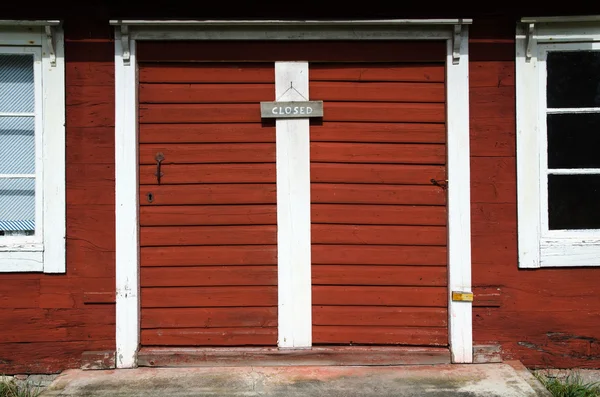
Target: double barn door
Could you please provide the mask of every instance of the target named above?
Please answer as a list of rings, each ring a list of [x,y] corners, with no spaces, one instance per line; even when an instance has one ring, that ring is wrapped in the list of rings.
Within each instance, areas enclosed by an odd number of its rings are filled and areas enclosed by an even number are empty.
[[[275,61],[309,61],[309,86],[311,99],[324,101],[324,117],[310,121],[311,236],[312,248],[312,340],[314,345],[448,345],[447,260],[445,42],[379,42],[375,43],[143,42],[138,47],[139,77],[139,204],[141,265],[141,342],[143,346],[278,346],[278,335],[276,134],[274,121],[260,118],[260,101],[275,101]]]

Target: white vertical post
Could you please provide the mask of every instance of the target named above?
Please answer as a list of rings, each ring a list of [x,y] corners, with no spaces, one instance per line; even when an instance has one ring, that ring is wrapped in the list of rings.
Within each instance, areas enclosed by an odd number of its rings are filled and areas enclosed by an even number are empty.
[[[545,123],[546,111],[538,98],[545,98],[545,82],[540,81],[540,75],[536,34],[532,34],[529,38],[531,47],[534,51],[531,57],[527,57],[527,33],[528,27],[519,23],[517,27],[515,48],[516,52],[515,69],[516,85],[516,152],[517,174],[517,204],[519,268],[540,268],[540,237],[541,233],[540,204],[542,200],[541,188],[542,164],[537,158],[532,158],[531,153],[537,154],[542,146],[539,124]],[[542,120],[539,115],[544,115]]]
[[[469,68],[468,45],[468,27],[463,25],[461,34],[460,55],[458,63],[453,63],[453,41],[448,39],[447,56],[447,129],[448,217],[449,233],[448,237],[449,309],[449,341],[453,363],[469,363],[473,362],[472,341],[472,303],[465,301],[452,302],[452,291],[471,292],[471,226],[470,214],[471,208],[470,189],[469,110]]]
[[[43,140],[43,157],[51,172],[43,172],[43,222],[44,256],[43,260],[45,273],[64,273],[66,269],[66,167],[65,102],[64,32],[60,27],[53,28],[55,45],[54,52],[56,57],[54,66],[48,55],[42,56],[43,105]],[[49,54],[48,41],[42,39],[42,49],[44,54]],[[36,222],[41,218],[36,215]]]
[[[135,40],[130,41],[130,62],[124,62],[120,31],[117,27],[115,38],[115,128],[116,240],[116,368],[132,368],[137,366],[137,353],[140,339],[139,280],[138,174],[137,135],[137,68],[135,56]]]
[[[311,253],[310,182],[310,152],[309,119],[277,119],[276,124],[277,211],[278,233],[278,345],[282,348],[309,348],[312,344]],[[309,97],[308,62],[275,62],[276,101],[306,101]]]

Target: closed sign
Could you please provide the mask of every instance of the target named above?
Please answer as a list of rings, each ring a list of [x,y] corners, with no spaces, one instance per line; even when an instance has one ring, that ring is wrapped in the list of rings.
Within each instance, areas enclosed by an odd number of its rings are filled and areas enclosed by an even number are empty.
[[[300,118],[323,117],[323,101],[295,101],[293,102],[261,102],[261,118]]]

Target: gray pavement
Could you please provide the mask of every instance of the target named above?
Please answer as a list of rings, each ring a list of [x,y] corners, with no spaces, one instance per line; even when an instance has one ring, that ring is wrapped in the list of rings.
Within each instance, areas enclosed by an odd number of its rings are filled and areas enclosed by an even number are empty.
[[[42,397],[61,396],[77,396],[144,397],[165,396],[171,397],[188,396],[229,396],[306,397],[317,396],[336,397],[340,396],[383,397],[423,396],[430,397],[454,396],[517,397],[549,396],[526,368],[516,361],[506,363],[453,365],[425,365],[382,367],[336,366],[254,367],[147,368],[94,371],[70,370],[64,372],[43,392]]]

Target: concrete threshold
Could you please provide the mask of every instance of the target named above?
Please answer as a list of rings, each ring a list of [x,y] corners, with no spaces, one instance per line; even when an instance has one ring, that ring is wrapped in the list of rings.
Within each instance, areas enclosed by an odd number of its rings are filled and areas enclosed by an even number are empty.
[[[304,397],[319,396],[334,397],[369,396],[386,397],[420,396],[431,397],[453,396],[476,397],[521,397],[548,396],[543,388],[520,363],[514,363],[381,366],[297,366],[275,367],[205,367],[183,368],[147,368],[89,371],[69,370],[60,375],[43,393],[43,397],[59,396],[98,397],[213,396],[225,397],[229,396]]]

